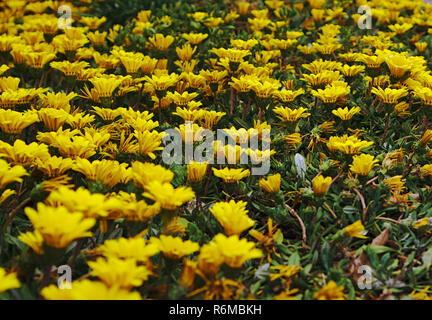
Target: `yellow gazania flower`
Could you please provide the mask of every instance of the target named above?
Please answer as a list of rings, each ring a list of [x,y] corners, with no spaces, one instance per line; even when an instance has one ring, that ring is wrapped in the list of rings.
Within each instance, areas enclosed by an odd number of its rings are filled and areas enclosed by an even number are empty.
[[[89,17],[81,16],[80,21],[82,23],[89,27],[89,29],[95,30],[99,28],[101,24],[105,22],[106,21],[106,17],[100,17],[102,18],[96,17]]]
[[[125,216],[126,220],[135,221],[146,222],[153,217],[160,213],[160,204],[156,203],[149,205],[144,201],[135,201],[128,204],[124,208],[121,213],[122,216]]]
[[[383,181],[386,186],[393,192],[403,192],[405,188],[405,182],[406,181],[402,180],[402,175],[398,175],[386,179]]]
[[[293,102],[296,97],[305,93],[304,89],[302,88],[301,88],[297,90],[286,90],[286,89],[279,91],[274,92],[273,95],[275,97],[282,102],[286,103]]]
[[[43,160],[39,159],[35,159],[33,166],[50,177],[55,177],[59,176],[63,174],[68,170],[72,168],[74,161],[69,158],[65,158],[54,156]]]
[[[42,69],[47,63],[56,58],[56,56],[54,53],[46,52],[24,52],[23,54],[26,64],[27,64],[31,67],[37,69]]]
[[[141,155],[150,157],[153,161],[156,157],[153,151],[163,150],[163,147],[160,146],[162,142],[162,138],[164,134],[163,132],[160,133],[156,131],[151,131],[145,130],[147,131],[138,131],[133,134],[138,139],[138,150]]]
[[[354,237],[362,239],[366,239],[367,237],[363,234],[365,234],[365,229],[361,221],[362,220],[357,220],[356,222],[347,226],[343,229],[343,231],[346,235],[350,237]]]
[[[110,286],[102,282],[85,279],[84,280],[80,280],[72,282],[72,289],[67,290],[59,288],[58,286],[53,284],[42,289],[41,292],[42,297],[47,300],[141,300],[142,298],[139,292],[123,289],[118,286]]]
[[[82,158],[77,158],[74,165],[71,167],[75,171],[80,172],[85,175],[87,179],[94,181],[99,181],[108,186],[113,187],[117,184],[122,183],[127,183],[130,179],[129,175],[129,171],[125,168],[129,165],[126,163],[119,163],[118,161],[105,159],[101,160],[95,160],[91,162],[89,160]]]
[[[170,35],[169,35],[165,37],[163,34],[158,33],[148,39],[151,44],[159,50],[162,51],[166,51],[170,45],[174,42],[174,37]]]
[[[132,259],[121,259],[113,257],[109,257],[108,259],[100,258],[94,261],[89,261],[88,265],[93,270],[89,273],[93,276],[97,277],[109,287],[117,286],[123,289],[130,289],[133,287],[139,287],[147,280],[149,276],[153,274],[146,266],[138,265],[136,261]]]
[[[187,33],[189,34],[184,33],[183,32],[182,37],[188,41],[193,45],[198,45],[208,37],[208,34],[200,33]]]
[[[340,151],[346,154],[355,154],[359,153],[363,149],[367,148],[373,144],[373,141],[364,141],[357,138],[357,136],[349,136],[345,134],[345,135],[341,137],[331,136],[328,141],[327,146],[329,150],[333,152]]]
[[[193,54],[196,52],[197,48],[197,47],[192,48],[190,44],[188,43],[184,45],[181,48],[179,47],[176,48],[176,52],[180,60],[184,61],[188,61],[191,60]]]
[[[361,154],[357,156],[353,156],[353,162],[350,166],[350,170],[354,173],[362,176],[366,176],[369,174],[373,167],[377,165],[378,161],[379,160],[374,160],[374,156],[367,154]]]
[[[278,174],[271,175],[266,178],[268,179],[263,178],[259,180],[259,186],[265,190],[270,193],[275,193],[279,192],[280,188],[281,180],[281,176],[278,172]]]
[[[14,91],[18,89],[20,81],[20,78],[12,77],[1,77],[0,80],[0,91],[14,90],[12,91]]]
[[[345,95],[349,94],[350,90],[350,86],[340,86],[330,85],[325,88],[326,89],[311,90],[312,95],[319,98],[322,102],[327,103],[335,103],[337,99],[338,99],[345,96]]]
[[[174,74],[167,75],[169,74],[152,75],[152,77],[151,78],[147,76],[144,78],[147,83],[151,86],[152,90],[158,92],[164,91],[168,88],[173,86],[177,83],[178,79],[178,75]]]
[[[422,100],[425,105],[432,106],[432,89],[428,87],[416,87],[414,90],[414,95],[418,97]]]
[[[409,57],[403,54],[393,54],[387,57],[386,57],[385,61],[388,66],[393,77],[397,78],[401,78],[402,77],[413,68],[413,64]]]
[[[180,259],[185,256],[189,255],[199,250],[199,244],[195,242],[189,241],[191,240],[184,241],[179,237],[175,237],[162,235],[158,238],[152,237],[150,239],[150,243],[156,245],[166,258],[175,260]]]
[[[153,181],[158,181],[162,183],[167,183],[171,182],[174,177],[174,173],[170,170],[158,165],[151,163],[143,163],[138,161],[134,161],[131,166],[132,170],[132,180],[139,186],[143,188],[144,186]]]
[[[283,140],[288,144],[294,147],[302,141],[300,133],[294,133],[287,135],[283,137]]]
[[[238,11],[240,15],[246,15],[248,14],[249,6],[250,8],[250,3],[245,1],[236,1],[235,4],[237,5]]]
[[[38,121],[37,114],[31,111],[28,111],[23,113],[11,110],[0,109],[0,127],[3,132],[10,134],[18,134],[22,132],[25,128]]]
[[[432,140],[432,130],[428,129],[427,129],[423,135],[420,141],[422,143],[426,145],[427,144]]]
[[[98,30],[94,32],[88,32],[87,35],[88,38],[91,42],[93,46],[103,46],[107,37],[107,32],[99,32]]]
[[[275,91],[277,91],[281,84],[277,81],[275,82],[267,79],[262,81],[257,81],[252,84],[252,89],[259,98],[267,98],[271,96]]]
[[[50,63],[51,68],[56,69],[62,72],[67,76],[71,76],[76,77],[81,71],[90,66],[91,65],[87,62],[83,61],[74,62],[64,61],[56,61]]]
[[[421,171],[425,174],[429,176],[432,176],[432,166],[431,164],[427,164],[421,167]]]
[[[89,80],[93,85],[94,86],[94,90],[96,91],[99,98],[104,98],[111,97],[115,89],[124,81],[115,77],[96,77],[98,78],[93,78]]]
[[[176,91],[174,93],[170,92],[169,91],[166,97],[172,100],[176,105],[181,106],[185,106],[191,101],[198,96],[198,93],[194,92],[190,93],[186,91],[185,91],[182,93],[181,94]]]
[[[243,201],[234,202],[236,201],[232,200],[229,202],[217,202],[210,208],[210,212],[215,216],[216,220],[220,223],[224,230],[227,236],[235,235],[239,235],[246,230],[252,227],[256,222],[247,216],[248,211],[246,208],[247,203]]]
[[[408,23],[401,23],[403,24],[399,24],[389,25],[388,28],[393,31],[397,33],[398,34],[403,34],[407,31],[413,27],[413,25]]]
[[[261,250],[256,248],[256,243],[247,241],[245,238],[241,239],[240,240],[238,235],[233,235],[229,237],[222,234],[218,234],[212,239],[211,243],[215,243],[220,253],[224,260],[225,264],[232,268],[239,268],[248,260],[257,258],[261,258],[263,254]]]
[[[313,190],[315,195],[320,196],[326,194],[330,187],[332,181],[332,177],[325,177],[321,175],[319,175],[312,180],[313,186]]]
[[[126,238],[121,237],[117,239],[113,239],[105,240],[104,243],[96,247],[95,249],[88,251],[89,254],[94,255],[101,255],[105,257],[114,257],[122,259],[132,259],[141,262],[148,263],[150,258],[155,255],[160,251],[158,246],[150,243],[142,237]]]
[[[78,212],[71,212],[64,207],[60,207],[56,208],[47,206],[42,203],[38,203],[37,210],[29,207],[25,208],[25,212],[27,216],[32,223],[36,231],[40,233],[46,245],[56,248],[64,248],[77,239],[92,236],[91,228],[96,223],[95,219],[89,218],[84,218],[83,214]]]
[[[230,39],[230,45],[240,50],[249,50],[251,49],[259,43],[257,39],[250,39],[246,40],[238,39]]]
[[[214,175],[224,180],[224,182],[229,183],[233,183],[244,178],[249,176],[250,174],[250,170],[248,169],[244,170],[240,168],[238,169],[234,169],[228,168],[220,169],[212,168]]]
[[[43,144],[39,144],[35,142],[33,142],[28,145],[23,141],[17,138],[12,146],[7,143],[0,141],[0,156],[7,159],[12,163],[17,165],[28,166],[30,165],[38,158],[42,160],[49,158],[50,156],[47,145]]]
[[[37,112],[37,115],[40,121],[42,121],[47,129],[50,131],[56,131],[70,118],[70,114],[65,111],[62,109],[47,108],[43,108]]]
[[[418,52],[422,53],[423,52],[427,49],[428,43],[426,42],[415,42],[414,44],[416,47],[418,51]]]
[[[72,92],[68,94],[61,92],[56,93],[52,92],[48,92],[45,94],[39,94],[39,98],[42,103],[42,107],[49,108],[62,109],[67,112],[69,113],[70,109],[70,101],[76,97],[79,96],[73,92]]]
[[[294,122],[300,119],[301,118],[305,118],[311,115],[310,114],[310,113],[304,112],[309,110],[308,109],[301,107],[297,109],[293,109],[286,107],[277,107],[272,111],[281,116],[278,116],[279,119],[285,122]]]
[[[220,266],[224,263],[224,259],[220,252],[218,247],[215,242],[211,241],[205,244],[201,247],[200,252],[198,256],[198,268],[204,273],[212,275],[216,275]]]
[[[175,189],[170,183],[157,181],[152,181],[143,187],[147,191],[143,193],[143,196],[160,203],[161,208],[167,210],[174,210],[178,207],[191,200],[195,198],[195,194],[191,188],[182,186]]]
[[[21,285],[15,272],[9,272],[8,274],[4,268],[0,268],[0,293],[2,293],[8,290],[12,289],[19,288]]]
[[[376,87],[372,88],[371,92],[378,96],[379,99],[385,103],[392,104],[393,104],[397,103],[399,99],[404,97],[408,95],[408,92],[406,88],[397,89],[387,88],[383,89],[380,87]]]
[[[336,282],[332,280],[328,283],[328,284],[321,288],[320,288],[318,292],[314,294],[315,299],[318,300],[346,300],[346,296],[343,292],[345,288],[343,287],[345,286],[338,286]]]
[[[358,74],[364,72],[365,68],[364,66],[354,65],[351,66],[346,64],[338,68],[338,70],[342,72],[346,77],[353,77]]]
[[[187,172],[188,178],[187,178],[189,182],[198,182],[202,180],[207,172],[208,164],[207,162],[200,163],[198,162],[192,161],[191,163],[187,164]]]
[[[217,124],[226,113],[224,112],[218,112],[213,110],[209,111],[204,110],[202,117],[199,121],[200,125],[204,128],[212,130],[213,126]]]
[[[350,109],[348,109],[348,107],[343,108],[339,108],[335,110],[332,110],[332,114],[336,115],[338,117],[342,120],[350,120],[353,116],[361,111],[361,108],[357,106],[358,107],[353,107]]]

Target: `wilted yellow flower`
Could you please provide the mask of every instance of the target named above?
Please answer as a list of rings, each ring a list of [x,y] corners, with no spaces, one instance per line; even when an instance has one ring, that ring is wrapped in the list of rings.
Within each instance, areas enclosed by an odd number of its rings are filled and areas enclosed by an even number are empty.
[[[365,228],[362,223],[361,220],[357,220],[356,222],[347,226],[343,229],[343,231],[347,236],[354,237],[362,239],[366,239],[367,238],[365,235]]]

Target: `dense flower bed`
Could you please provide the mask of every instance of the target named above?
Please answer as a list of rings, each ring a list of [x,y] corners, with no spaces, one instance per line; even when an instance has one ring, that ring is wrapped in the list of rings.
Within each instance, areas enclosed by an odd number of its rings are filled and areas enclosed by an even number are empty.
[[[270,0],[264,1],[169,1],[160,7],[123,9],[121,0],[60,2],[50,1],[8,0],[0,3],[0,299],[430,299],[432,199],[430,188],[432,172],[431,128],[428,120],[432,113],[432,76],[429,69],[432,43],[432,6],[419,0],[381,1]],[[209,161],[191,160],[190,152],[208,157]],[[225,133],[230,144],[225,145],[220,133]],[[168,146],[174,151],[174,157],[167,157]],[[165,138],[178,136],[177,144]]]

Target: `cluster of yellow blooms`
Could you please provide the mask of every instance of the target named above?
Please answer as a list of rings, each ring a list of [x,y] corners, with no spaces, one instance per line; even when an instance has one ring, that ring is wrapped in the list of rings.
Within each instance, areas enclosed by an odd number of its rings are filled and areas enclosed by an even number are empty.
[[[0,233],[12,232],[46,268],[39,294],[46,299],[141,299],[167,297],[175,273],[184,296],[211,299],[260,298],[265,290],[252,291],[236,272],[256,272],[269,262],[269,282],[282,281],[273,299],[313,298],[318,299],[347,299],[346,287],[330,279],[320,283],[309,296],[292,287],[292,278],[307,275],[300,263],[285,264],[288,253],[280,248],[302,238],[302,250],[308,250],[309,236],[325,209],[333,215],[337,231],[333,241],[367,240],[366,231],[376,223],[364,199],[376,191],[389,194],[379,198],[383,207],[393,206],[403,213],[420,206],[418,191],[405,185],[408,176],[432,177],[431,150],[432,132],[428,127],[432,103],[432,76],[428,68],[432,6],[417,0],[383,1],[270,0],[262,1],[227,1],[219,15],[203,10],[184,14],[185,25],[176,27],[176,18],[147,10],[139,11],[127,32],[121,25],[108,26],[108,17],[93,17],[87,0],[66,3],[72,10],[72,27],[61,28],[57,20],[57,1],[9,0],[0,3]],[[191,161],[180,167],[162,162],[166,129],[174,129],[181,135],[184,148],[199,149],[205,131],[221,130],[236,143],[228,145],[217,139],[214,143],[214,157],[228,160],[227,164]],[[72,266],[80,253],[85,257],[89,272],[73,282],[71,290],[61,290],[49,273],[70,252]],[[9,264],[0,270],[0,293],[20,287],[20,267]],[[371,5],[373,19],[379,29],[363,33],[357,31],[357,6]],[[340,204],[328,205],[330,190],[334,190],[341,204],[347,198],[362,206],[363,216],[347,217]],[[253,176],[252,165],[239,163],[243,154],[255,162],[269,161],[272,166],[265,176]],[[419,232],[432,226],[431,218],[423,215],[410,224]],[[261,210],[263,203],[285,213],[290,222],[282,227],[284,220]],[[257,138],[261,143],[272,142],[271,149],[262,151],[245,145]],[[400,137],[398,126],[406,118],[414,134]],[[428,298],[428,290],[410,293],[412,298]],[[407,150],[393,147],[402,141],[414,141]],[[157,277],[165,281],[145,290],[141,289]],[[31,224],[21,225],[14,219],[21,214]],[[137,36],[143,41],[137,50]],[[271,131],[271,137],[265,137],[264,130]]]

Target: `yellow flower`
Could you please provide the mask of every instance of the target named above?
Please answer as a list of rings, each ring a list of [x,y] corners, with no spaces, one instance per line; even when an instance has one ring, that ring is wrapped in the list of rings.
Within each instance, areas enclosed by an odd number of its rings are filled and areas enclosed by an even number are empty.
[[[266,178],[268,179],[263,178],[259,180],[259,186],[264,189],[268,192],[271,193],[275,193],[279,192],[280,188],[281,180],[281,176],[278,172],[278,174],[271,175]]]
[[[93,84],[95,92],[97,92],[98,97],[103,98],[111,97],[115,89],[120,85],[123,80],[119,79],[114,76],[109,76],[111,77],[98,77],[90,79],[89,81]]]
[[[361,154],[358,156],[353,156],[353,162],[350,166],[350,170],[354,173],[362,176],[366,176],[369,174],[373,167],[377,165],[378,161],[379,160],[374,160],[374,156],[367,154]]]
[[[158,238],[152,237],[150,239],[150,243],[156,245],[166,258],[171,259],[180,259],[185,256],[189,255],[199,250],[199,244],[195,242],[189,241],[191,240],[184,241],[179,237],[175,237],[162,235]]]
[[[402,179],[402,175],[398,175],[386,179],[384,180],[384,184],[393,192],[402,192],[405,188],[405,184],[404,186],[405,181],[403,180]]]
[[[217,245],[214,241],[210,241],[210,242],[205,244],[201,247],[200,252],[198,256],[198,268],[204,273],[213,275],[217,274],[219,268],[224,262],[224,258],[220,253],[219,249]]]
[[[227,237],[222,234],[217,234],[212,240],[211,242],[215,243],[220,253],[224,260],[225,264],[232,268],[239,268],[247,261],[251,259],[260,258],[264,255],[261,250],[256,248],[255,242],[249,242],[244,238],[240,240],[238,235],[234,235]]]
[[[373,87],[371,91],[373,94],[377,95],[380,100],[388,104],[393,104],[397,103],[399,99],[404,97],[409,94],[406,88],[397,89],[387,88],[383,89],[380,87]]]
[[[300,133],[293,133],[288,135],[287,135],[283,137],[284,141],[288,144],[294,147],[298,144],[302,142]]]
[[[332,180],[332,178],[330,177],[325,177],[321,175],[319,175],[312,180],[313,186],[313,190],[315,195],[321,196],[325,194],[326,194],[330,187]]]
[[[350,92],[350,86],[329,85],[325,89],[311,90],[312,95],[320,99],[322,102],[327,103],[335,103],[337,99],[338,99],[345,96],[346,95]]]
[[[164,148],[160,146],[162,142],[162,138],[164,134],[163,132],[160,133],[155,131],[144,130],[146,131],[138,131],[133,134],[138,139],[138,150],[141,155],[150,157],[153,161],[156,157],[154,151],[164,150],[162,149]]]
[[[46,128],[50,131],[56,131],[69,119],[70,115],[70,114],[62,109],[47,108],[43,108],[37,112],[37,116],[39,117],[39,120],[43,122]]]
[[[423,101],[425,105],[430,106],[432,106],[432,89],[428,87],[418,87],[414,88],[414,95],[418,97]]]
[[[63,207],[55,208],[47,206],[42,203],[38,203],[37,210],[29,207],[25,208],[25,212],[34,227],[42,236],[45,244],[55,248],[64,248],[70,244],[73,241],[80,238],[93,236],[90,230],[95,223],[95,219],[89,218],[84,218],[83,214],[78,212],[71,212]]]
[[[191,188],[182,186],[175,189],[170,183],[157,181],[152,181],[143,187],[147,191],[143,193],[143,197],[144,196],[155,201],[156,202],[160,203],[162,209],[169,210],[174,210],[178,207],[191,200],[195,198],[195,194]]]
[[[189,34],[184,33],[183,32],[182,37],[188,41],[193,45],[197,45],[203,41],[208,37],[208,34],[198,33],[187,33]]]
[[[0,267],[0,293],[2,293],[8,290],[12,289],[19,288],[21,285],[17,277],[17,274],[14,272],[7,273],[5,269]]]
[[[255,221],[249,218],[248,214],[247,216],[248,211],[246,208],[247,203],[243,201],[235,202],[233,199],[229,202],[218,202],[210,208],[210,212],[214,215],[216,219],[222,226],[224,228],[225,234],[229,236],[234,235],[239,235],[243,232],[251,227],[255,224]]]
[[[357,154],[362,150],[372,145],[374,143],[371,141],[364,141],[359,139],[355,136],[351,136],[345,135],[341,137],[331,136],[328,141],[327,146],[329,150],[333,152],[340,151],[346,154]]]
[[[193,54],[196,52],[197,48],[197,47],[192,48],[189,43],[186,44],[181,47],[182,48],[178,47],[176,48],[176,52],[180,60],[184,61],[188,61],[191,60]]]
[[[402,54],[393,54],[387,57],[386,57],[385,61],[388,66],[393,77],[397,78],[401,78],[402,77],[413,68],[413,62],[406,55]]]
[[[293,109],[286,107],[276,107],[275,109],[274,107],[274,112],[279,115],[278,118],[283,121],[286,122],[294,122],[301,118],[305,118],[311,115],[309,114],[311,113],[304,112],[308,110],[308,109],[301,107],[298,109]]]
[[[365,235],[365,229],[361,221],[362,220],[357,220],[356,222],[347,226],[343,229],[343,232],[350,237],[354,237],[362,239],[366,239],[367,238]]]
[[[425,174],[429,176],[432,176],[432,164],[427,164],[421,167],[421,171]]]
[[[39,159],[35,159],[35,161],[33,165],[34,166],[39,170],[41,171],[50,177],[54,177],[62,175],[66,171],[72,168],[73,162],[73,160],[69,158],[63,158],[55,156],[43,160]]]
[[[270,281],[273,281],[277,279],[282,277],[286,279],[288,279],[292,277],[297,274],[300,270],[301,269],[299,266],[295,265],[280,265],[276,266],[272,266],[271,269],[276,271],[277,269],[278,273],[270,275]]]
[[[347,64],[344,65],[339,67],[338,70],[342,72],[346,77],[353,77],[358,74],[364,72],[365,68],[364,66],[354,65],[351,66]]]
[[[174,173],[168,169],[164,168],[163,166],[150,163],[145,163],[137,161],[133,161],[131,166],[132,170],[132,178],[134,182],[142,188],[149,183],[153,181],[158,181],[162,183],[167,183],[171,182],[174,177]]]
[[[403,24],[399,24],[389,25],[388,28],[393,31],[397,33],[398,34],[403,34],[407,31],[413,27],[413,25],[408,23],[401,23]]]
[[[109,287],[117,286],[123,289],[130,289],[133,287],[139,287],[147,280],[149,276],[153,274],[146,266],[138,265],[135,259],[121,259],[114,257],[109,257],[108,259],[100,258],[94,261],[89,261],[88,265],[93,270],[89,273],[93,276],[97,277]]]
[[[425,288],[417,292],[414,290],[410,293],[409,297],[415,300],[432,300],[432,296],[430,293],[428,296],[428,291],[430,290],[430,286],[426,286]]]
[[[152,77],[151,78],[147,76],[144,78],[145,80],[155,92],[160,91],[158,92],[164,91],[168,88],[175,85],[177,83],[178,79],[178,75],[174,74],[162,74],[158,75],[152,75]]]
[[[353,116],[361,111],[361,108],[359,107],[353,107],[350,109],[347,107],[343,108],[339,108],[335,110],[332,110],[332,113],[338,117],[342,120],[350,120]]]
[[[219,169],[212,168],[213,172],[215,176],[221,178],[227,183],[233,183],[244,178],[249,176],[250,174],[250,170],[248,169],[244,170],[240,168],[238,169],[233,169],[229,168]]]
[[[328,283],[328,284],[321,288],[318,292],[314,294],[315,299],[318,300],[346,300],[346,298],[343,292],[344,290],[344,286],[338,286],[337,283],[332,280]]]
[[[174,37],[170,35],[169,35],[165,37],[163,34],[158,33],[156,34],[150,38],[149,37],[149,42],[160,51],[164,51],[168,49],[168,48],[174,41]]]
[[[21,182],[23,181],[22,176],[28,175],[27,171],[20,165],[13,166],[11,167],[9,163],[6,161],[2,159],[0,159],[0,190],[8,184],[12,182]]]
[[[187,165],[188,182],[198,182],[202,180],[207,172],[208,164],[207,162],[200,163],[198,162],[193,161]]]
[[[71,284],[73,288],[68,290],[59,288],[58,286],[53,284],[42,289],[41,292],[42,297],[47,300],[142,300],[141,295],[137,292],[123,289],[118,286],[109,286],[102,282],[85,279],[76,281]]]
[[[139,237],[129,238],[125,238],[121,237],[117,239],[113,239],[105,240],[103,244],[96,247],[95,249],[88,251],[89,254],[98,255],[102,255],[107,258],[112,257],[123,259],[131,259],[135,260],[139,262],[149,263],[149,259],[160,251],[158,246],[149,242],[143,238]]]
[[[304,89],[301,88],[297,90],[286,90],[286,89],[274,92],[273,95],[273,96],[277,98],[282,102],[286,103],[293,102],[296,97],[305,93]]]

